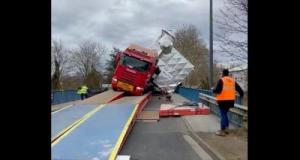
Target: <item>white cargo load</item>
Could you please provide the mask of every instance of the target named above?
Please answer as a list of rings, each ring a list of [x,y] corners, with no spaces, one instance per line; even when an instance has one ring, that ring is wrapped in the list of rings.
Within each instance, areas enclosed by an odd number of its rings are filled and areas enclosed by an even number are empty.
[[[173,42],[174,36],[168,32],[162,29],[162,33],[156,41],[154,45],[154,48],[158,51],[159,59],[158,65],[161,71],[161,73],[155,78],[154,83],[160,87],[162,89],[170,93],[174,92],[174,91],[177,86],[178,85],[184,81],[184,80],[190,73],[194,68],[194,66],[173,47]]]

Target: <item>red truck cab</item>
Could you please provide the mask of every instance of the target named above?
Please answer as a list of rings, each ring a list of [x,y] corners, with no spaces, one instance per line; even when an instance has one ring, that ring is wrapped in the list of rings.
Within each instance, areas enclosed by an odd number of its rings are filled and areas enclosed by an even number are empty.
[[[157,69],[157,62],[158,64],[157,53],[153,50],[148,49],[137,45],[130,45],[125,51],[117,53],[116,58],[116,68],[112,80],[112,86],[113,90],[121,90],[130,93],[131,95],[138,96],[142,95],[148,89],[151,82],[152,76],[156,73]]]

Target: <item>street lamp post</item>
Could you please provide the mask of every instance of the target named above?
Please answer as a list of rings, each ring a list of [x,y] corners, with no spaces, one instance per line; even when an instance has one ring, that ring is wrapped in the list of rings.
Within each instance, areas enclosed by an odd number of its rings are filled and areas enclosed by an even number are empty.
[[[210,58],[209,62],[210,60],[209,65],[209,87],[213,87],[213,4],[212,0],[210,0],[210,39],[209,46]]]

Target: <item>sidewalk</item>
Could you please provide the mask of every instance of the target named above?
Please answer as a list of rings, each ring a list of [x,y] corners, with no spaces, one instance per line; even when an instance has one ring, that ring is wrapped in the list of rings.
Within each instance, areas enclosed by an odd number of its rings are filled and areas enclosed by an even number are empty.
[[[215,135],[215,131],[220,129],[220,118],[212,114],[211,114],[209,115],[202,115],[188,116],[184,116],[183,119],[186,124],[203,145],[213,152],[219,159],[230,160],[247,160],[247,131],[242,128],[237,128],[231,124],[229,127],[230,134],[224,137],[222,137]]]

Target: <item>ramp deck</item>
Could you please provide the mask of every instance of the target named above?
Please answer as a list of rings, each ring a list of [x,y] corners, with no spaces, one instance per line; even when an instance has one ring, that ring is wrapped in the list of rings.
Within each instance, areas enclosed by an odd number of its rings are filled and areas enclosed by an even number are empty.
[[[109,156],[116,156],[122,140],[123,139],[137,109],[137,106],[133,104],[108,104],[98,111],[85,121],[73,131],[69,134],[65,136],[62,140],[52,147],[52,159],[109,159]],[[115,153],[114,155],[110,153]]]
[[[51,141],[52,141],[60,135],[67,127],[71,125],[75,122],[77,121],[89,112],[97,107],[97,105],[76,105],[69,108],[67,108],[56,113],[51,116]]]
[[[58,138],[52,142],[52,159],[99,159],[116,159],[117,155],[121,148],[128,134],[133,126],[136,119],[137,115],[147,103],[151,94],[151,93],[142,96],[128,97],[124,97],[110,103],[97,107],[97,105],[83,105],[80,107],[86,106],[90,106],[90,108],[96,108],[94,109],[90,109],[88,116],[84,116],[81,121],[72,126],[68,131],[64,133]],[[71,109],[76,107],[70,107],[70,111]]]
[[[82,101],[78,102],[78,103],[71,106],[66,107],[51,113],[51,142],[53,141],[73,126],[78,122],[80,121],[80,119],[101,104],[105,104],[110,102],[123,96],[124,92],[118,92],[110,90],[107,91],[99,94]]]

